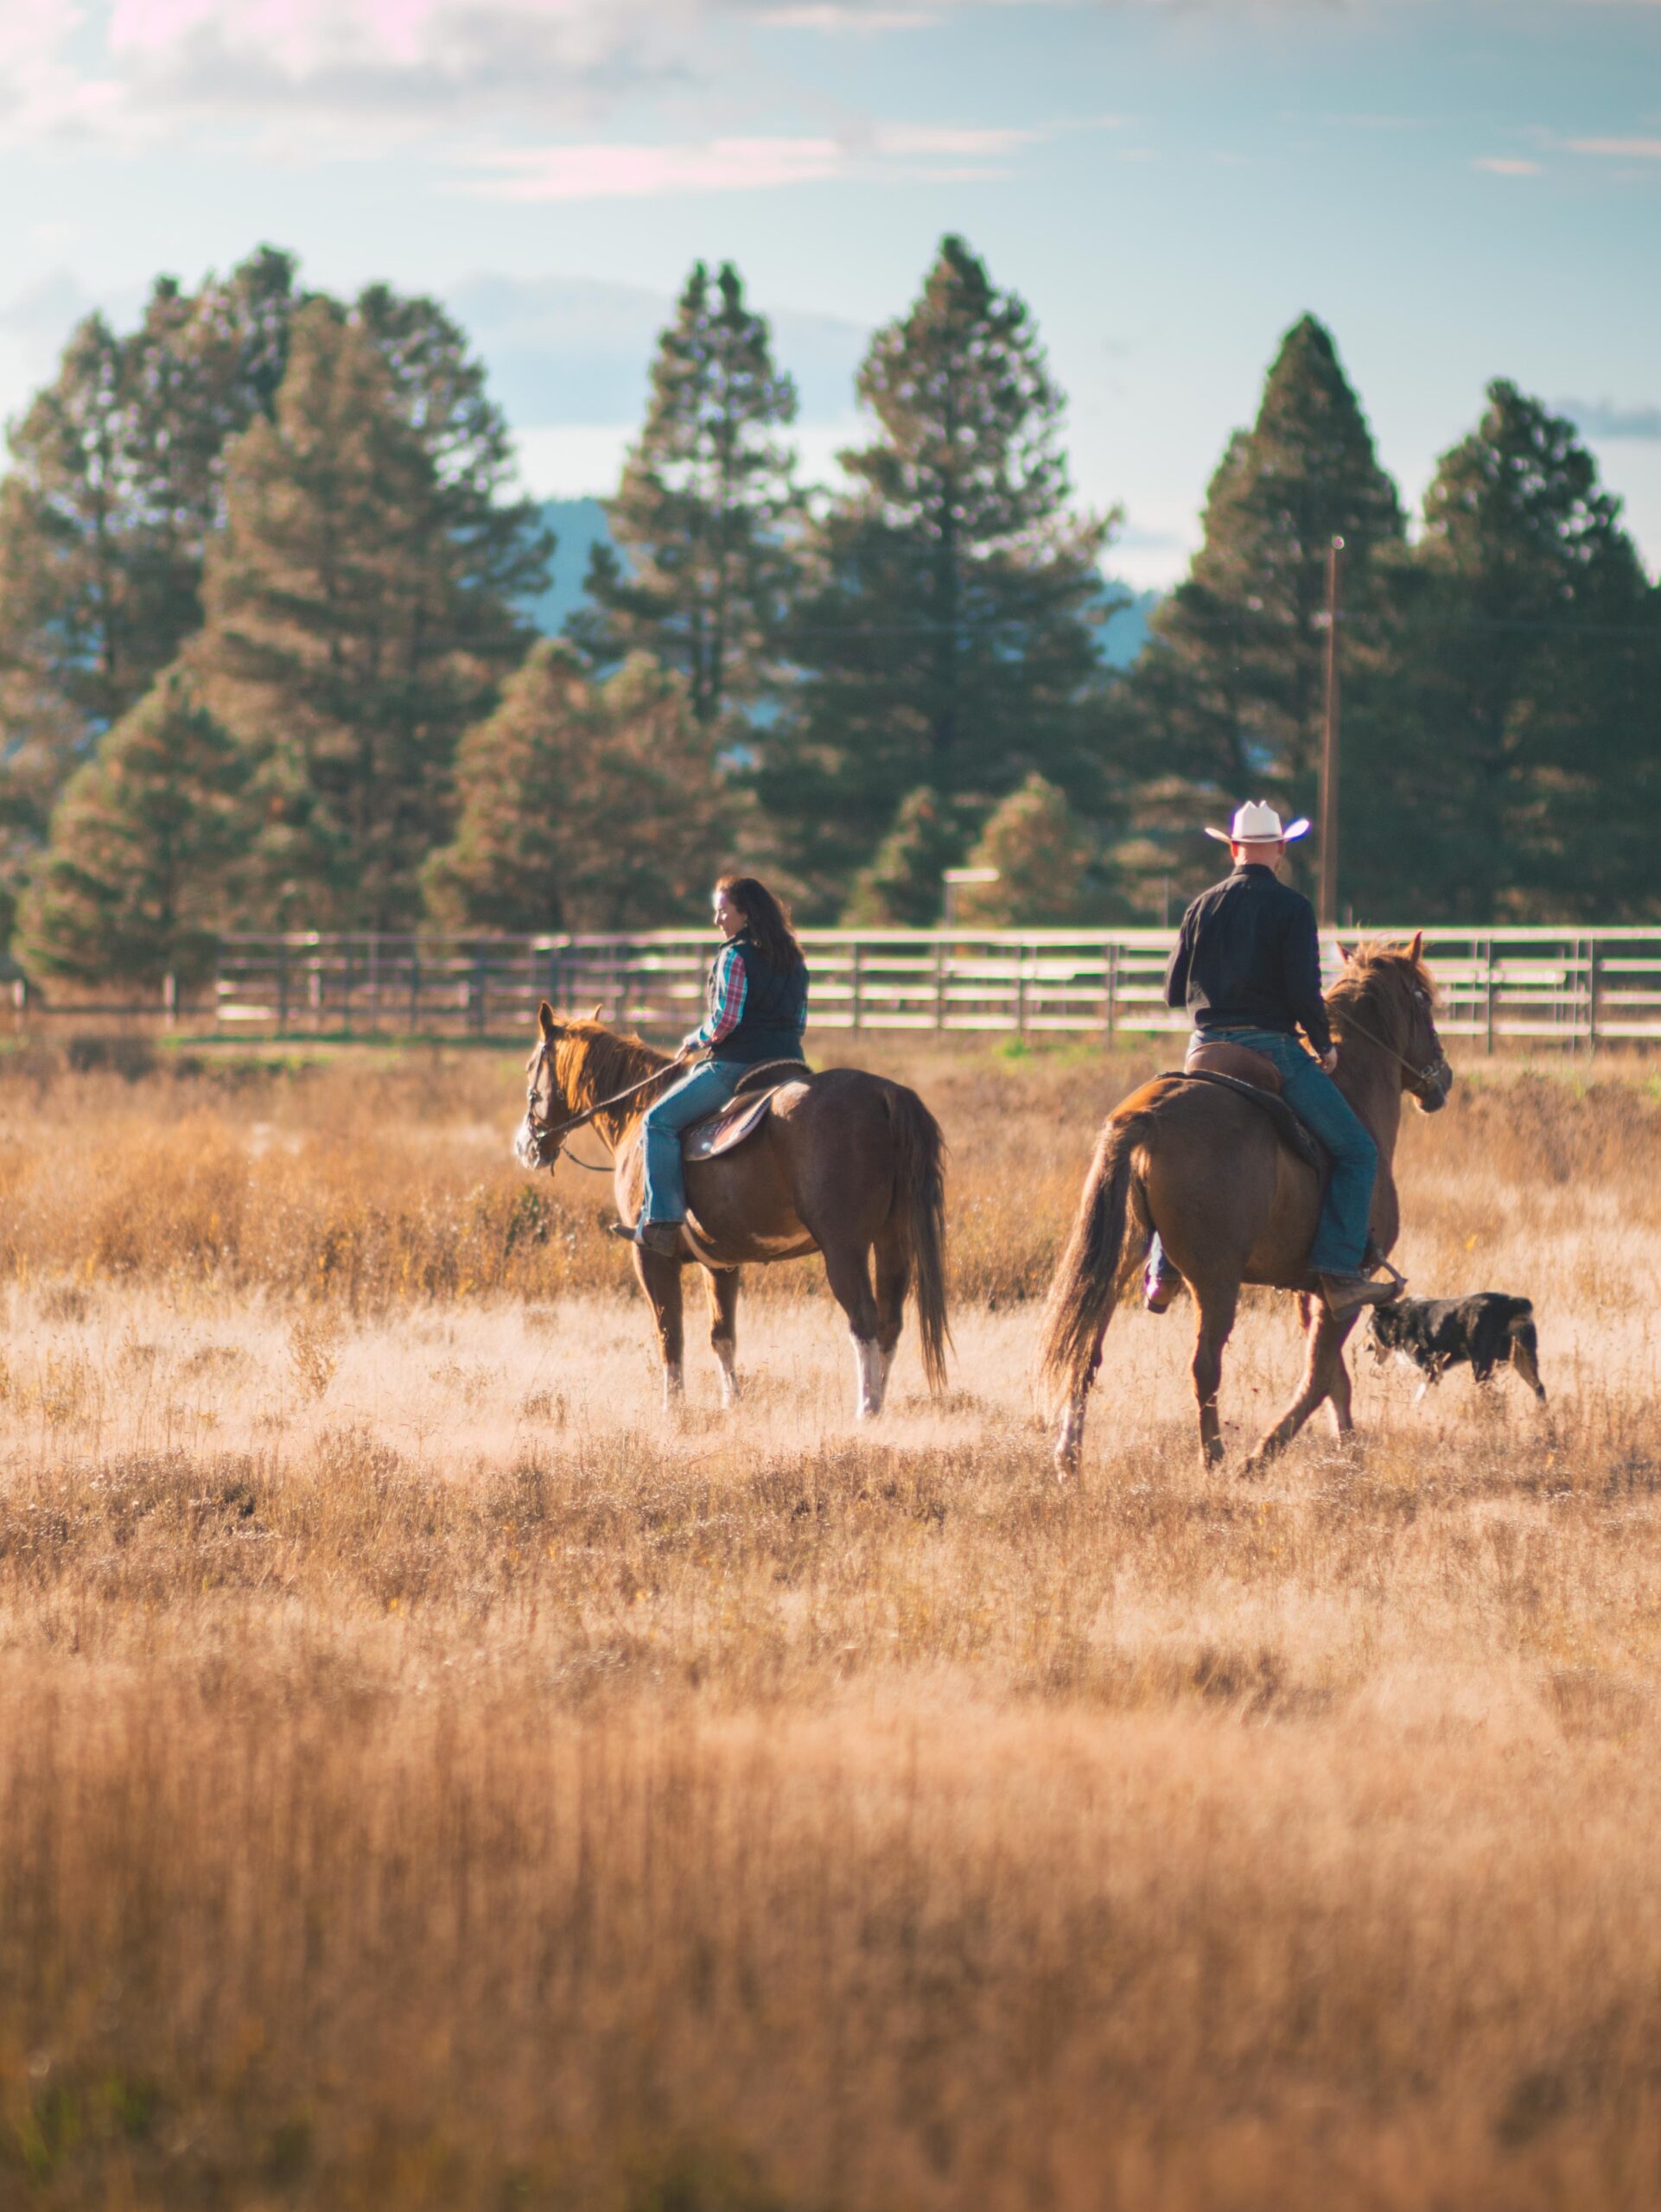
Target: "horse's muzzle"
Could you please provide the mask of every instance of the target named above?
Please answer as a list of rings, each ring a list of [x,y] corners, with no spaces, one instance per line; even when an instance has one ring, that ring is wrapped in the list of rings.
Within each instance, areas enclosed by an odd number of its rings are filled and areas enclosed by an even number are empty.
[[[1422,1072],[1415,1087],[1414,1095],[1421,1110],[1428,1114],[1438,1113],[1446,1104],[1454,1083],[1454,1071],[1443,1056]]]
[[[550,1141],[544,1131],[527,1114],[517,1130],[513,1145],[514,1156],[520,1166],[530,1171],[552,1166],[557,1160],[559,1147],[557,1140]]]

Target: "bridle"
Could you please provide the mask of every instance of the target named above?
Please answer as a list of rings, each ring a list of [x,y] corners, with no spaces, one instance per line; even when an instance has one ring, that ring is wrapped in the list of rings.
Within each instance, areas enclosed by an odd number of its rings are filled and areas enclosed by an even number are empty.
[[[1432,1088],[1445,1099],[1453,1071],[1439,1046],[1436,1058],[1422,1067],[1416,1067],[1411,1061],[1357,1019],[1347,1007],[1340,1006],[1331,1008],[1333,1020],[1352,1029],[1381,1050],[1407,1071],[1417,1096],[1423,1089]],[[1430,1001],[1420,985],[1413,984],[1409,986],[1419,1003],[1429,1009]]]
[[[540,1077],[549,1061],[550,1045],[545,1039],[539,1045],[530,1068],[525,1128],[536,1154],[537,1165],[552,1168],[560,1158],[564,1137],[576,1128],[591,1122],[599,1115],[649,1086],[668,1072],[668,1068],[657,1069],[640,1080],[557,1124],[544,1119],[538,1109]],[[610,1173],[612,1162],[588,1163],[567,1152],[563,1155],[585,1172]],[[543,1156],[550,1144],[553,1148],[550,1155]]]

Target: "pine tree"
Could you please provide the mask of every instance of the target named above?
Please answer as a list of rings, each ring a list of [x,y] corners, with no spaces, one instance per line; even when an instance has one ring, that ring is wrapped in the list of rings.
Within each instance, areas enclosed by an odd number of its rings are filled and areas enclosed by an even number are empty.
[[[805,594],[792,637],[804,679],[777,729],[767,734],[757,788],[814,906],[832,912],[856,868],[887,830],[907,792],[926,787],[989,806],[1036,768],[1088,802],[1101,788],[1090,704],[1099,672],[1093,633],[1107,606],[1098,564],[1109,524],[1073,517],[1060,436],[1063,404],[1025,303],[997,288],[961,238],[947,237],[910,314],[877,333],[859,377],[859,397],[879,419],[875,442],[841,456],[853,488],[831,502],[812,533],[816,587]]]
[[[465,333],[441,306],[426,297],[400,296],[384,285],[372,285],[358,296],[352,318],[379,354],[408,424],[427,456],[435,477],[435,525],[442,532],[470,601],[467,635],[469,649],[476,650],[490,631],[492,656],[523,652],[525,604],[545,590],[554,539],[542,525],[538,502],[512,495],[517,470],[512,433],[500,407],[489,397],[484,365],[470,351]]]
[[[1365,716],[1366,680],[1379,655],[1378,552],[1401,543],[1404,529],[1396,490],[1376,461],[1370,431],[1325,328],[1307,315],[1288,332],[1270,369],[1254,428],[1233,434],[1209,486],[1200,549],[1186,579],[1155,613],[1152,635],[1130,677],[1127,704],[1145,778],[1161,786],[1158,812],[1169,815],[1173,776],[1188,785],[1185,809],[1194,830],[1173,842],[1176,871],[1188,884],[1211,864],[1198,824],[1203,810],[1253,797],[1274,800],[1286,814],[1314,812],[1324,696],[1326,559],[1333,536],[1344,538],[1344,677],[1348,721]]]
[[[614,546],[596,546],[587,580],[588,603],[570,624],[572,636],[601,667],[613,665],[641,650],[685,677],[694,712],[706,727],[763,694],[775,667],[780,626],[796,574],[786,537],[798,507],[790,454],[771,435],[796,416],[795,387],[773,364],[767,324],[745,306],[741,280],[730,263],[712,280],[701,262],[693,268],[655,357],[646,423],[626,461],[619,492],[605,506]]]
[[[1426,498],[1422,538],[1392,571],[1399,613],[1389,743],[1357,747],[1348,783],[1347,874],[1369,912],[1481,919],[1639,918],[1661,912],[1653,846],[1661,818],[1661,603],[1573,425],[1503,380],[1491,385],[1480,425],[1443,457]]]
[[[899,807],[893,824],[871,860],[856,877],[843,918],[846,926],[931,928],[941,919],[944,871],[961,863],[974,835],[973,810],[926,785],[907,794]]]
[[[24,894],[18,921],[23,961],[30,974],[88,982],[115,979],[154,986],[170,972],[188,984],[208,972],[226,906],[227,879],[245,850],[248,827],[241,804],[246,766],[232,740],[203,705],[188,671],[175,666],[105,734],[94,756],[74,775],[52,817],[49,848]]]
[[[225,530],[210,548],[206,589],[209,620],[193,652],[213,704],[255,763],[264,819],[249,886],[254,914],[318,927],[385,929],[410,923],[418,911],[420,865],[449,831],[453,760],[461,733],[491,707],[500,682],[523,652],[524,634],[498,587],[500,550],[449,529],[451,486],[363,320],[320,298],[296,316],[274,422],[256,422],[231,456]]]
[[[22,880],[59,790],[104,729],[137,700],[201,624],[203,560],[224,515],[227,459],[237,438],[256,419],[270,420],[286,367],[292,322],[302,302],[291,257],[268,247],[189,294],[170,277],[157,279],[137,328],[121,337],[94,316],[73,336],[54,382],[31,403],[12,433],[13,468],[0,486],[0,890]],[[512,604],[543,587],[549,543],[529,504],[506,496],[513,462],[506,426],[457,327],[435,303],[372,286],[359,301],[358,321],[379,354],[409,427],[430,454],[439,487],[430,517],[477,588],[469,641],[489,611],[509,662],[520,648]]]
[[[122,338],[94,315],[72,334],[54,382],[35,396],[10,434],[13,466],[0,486],[0,810],[6,825],[0,872],[9,896],[22,880],[60,791],[102,732],[138,700],[200,622],[200,563],[222,504],[224,448],[275,393],[292,301],[291,259],[264,248],[221,281],[210,278],[193,297],[166,276],[157,280],[137,329]]]
[[[1063,791],[1035,772],[995,809],[970,857],[971,868],[996,869],[996,880],[963,886],[957,905],[958,918],[965,924],[996,929],[1064,927],[1084,920],[1092,904],[1086,887],[1091,856],[1091,843],[1076,822]]]
[[[706,893],[734,840],[735,809],[716,768],[711,735],[695,716],[685,680],[636,655],[606,681],[596,681],[571,645],[542,639],[506,687],[497,710],[467,734],[458,760],[459,820],[454,842],[431,857],[423,877],[430,909],[442,925],[460,930],[605,931],[650,927],[681,919]]]

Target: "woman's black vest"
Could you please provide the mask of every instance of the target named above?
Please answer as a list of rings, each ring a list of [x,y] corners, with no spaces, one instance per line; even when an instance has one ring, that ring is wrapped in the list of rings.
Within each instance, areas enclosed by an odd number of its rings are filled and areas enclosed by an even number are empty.
[[[746,931],[742,931],[730,942],[739,949],[746,969],[747,987],[743,1010],[734,1029],[711,1046],[710,1057],[716,1061],[754,1064],[771,1059],[800,1058],[807,1002],[808,976],[805,963],[781,971],[767,962]],[[711,998],[720,960],[710,977]]]

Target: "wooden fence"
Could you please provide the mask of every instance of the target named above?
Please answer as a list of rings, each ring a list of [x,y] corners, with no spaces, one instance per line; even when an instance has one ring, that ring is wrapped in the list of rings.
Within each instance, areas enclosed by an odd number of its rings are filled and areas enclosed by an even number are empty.
[[[697,1022],[713,940],[707,933],[659,932],[631,936],[437,937],[304,934],[228,937],[221,941],[213,1012],[221,1030],[272,1034],[529,1037],[538,1002],[662,1033],[681,1033]],[[1187,1027],[1163,1006],[1162,974],[1173,933],[1161,930],[974,933],[945,931],[803,931],[812,974],[811,1020],[813,1029],[1142,1034]],[[1661,1039],[1661,929],[1427,929],[1424,950],[1440,986],[1441,1032],[1490,1050],[1511,1042],[1588,1048],[1607,1041]]]

